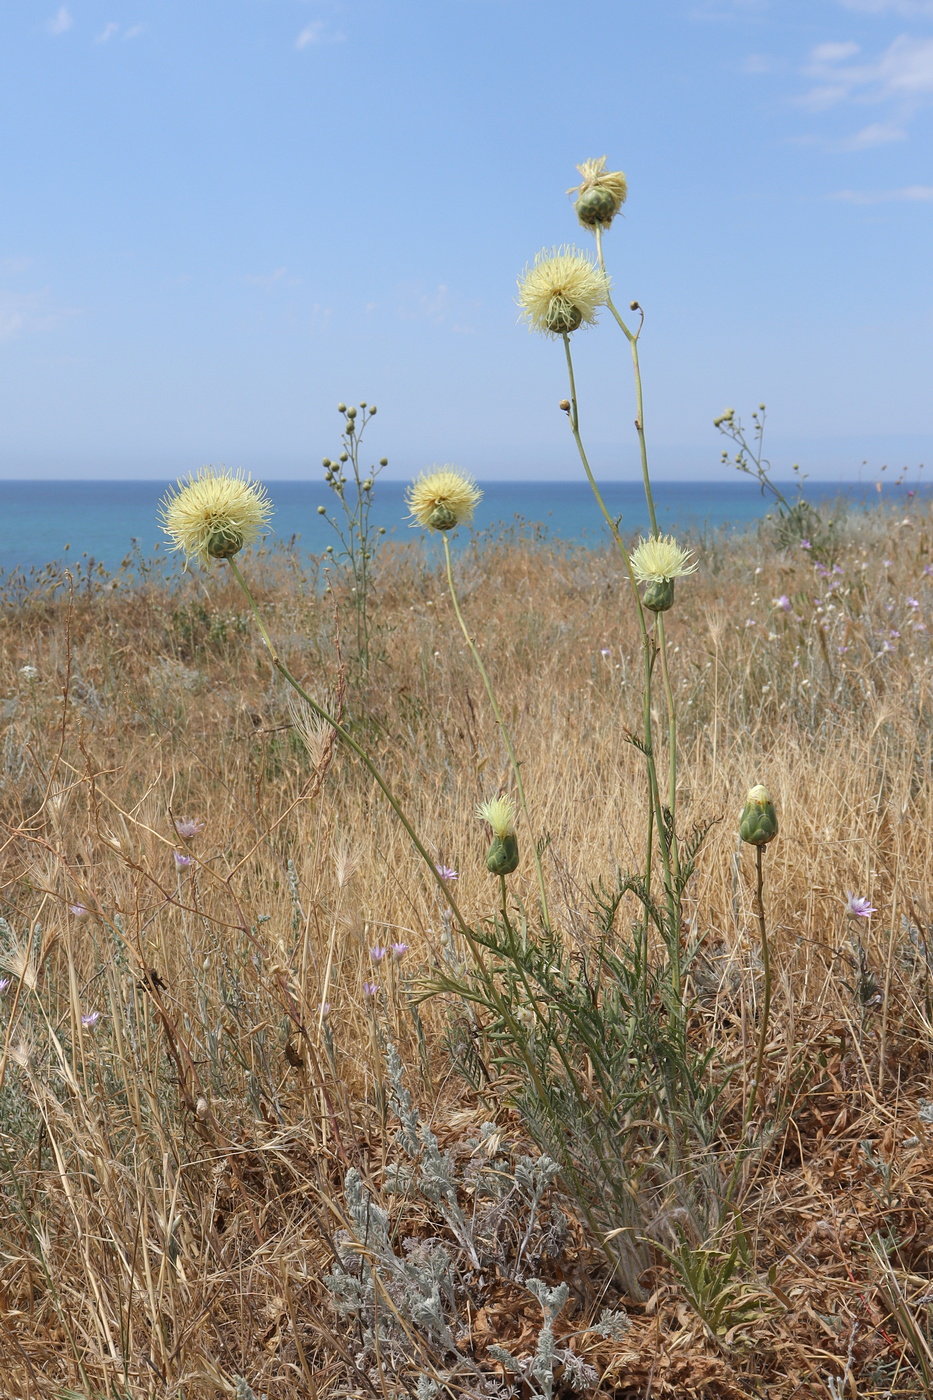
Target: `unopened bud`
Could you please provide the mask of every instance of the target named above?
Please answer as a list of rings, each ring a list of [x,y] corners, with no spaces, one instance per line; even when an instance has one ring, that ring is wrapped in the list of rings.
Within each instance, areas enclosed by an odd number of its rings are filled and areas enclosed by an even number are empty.
[[[374,415],[377,411],[377,407],[373,404],[369,409],[370,415]]]
[[[322,464],[325,469],[331,467],[332,463],[328,456],[322,459]]]
[[[357,415],[357,408],[350,406],[346,411],[346,415],[349,419],[354,420]]]
[[[660,613],[669,610],[673,604],[674,598],[674,580],[670,577],[649,582],[642,597],[643,607],[655,613]]]
[[[209,556],[216,559],[229,559],[241,550],[244,542],[242,534],[228,526],[214,530],[208,539],[206,549]]]
[[[388,465],[388,460],[385,456],[379,459],[379,466],[384,467]]]
[[[774,807],[767,789],[763,785],[759,784],[749,790],[744,808],[741,814],[739,831],[742,841],[757,846],[765,846],[778,834],[778,823]]]
[[[322,505],[317,507],[317,513],[320,515],[326,515],[326,507]]]
[[[636,299],[630,302],[630,310],[635,311],[640,310],[640,306]]]
[[[346,413],[346,404],[342,403],[338,403],[337,410],[341,413]]]
[[[485,862],[487,870],[494,875],[504,876],[513,873],[518,866],[519,858],[517,837],[514,832],[503,837],[495,836],[487,853]]]
[[[345,463],[348,459],[348,454],[345,452],[341,452],[339,459],[341,463]]]
[[[559,407],[562,411],[569,412],[571,407],[570,401],[564,397],[559,403]]]

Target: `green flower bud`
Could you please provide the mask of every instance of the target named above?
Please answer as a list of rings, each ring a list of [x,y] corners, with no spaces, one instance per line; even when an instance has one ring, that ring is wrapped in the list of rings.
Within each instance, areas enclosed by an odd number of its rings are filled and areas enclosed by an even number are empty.
[[[617,198],[612,191],[604,186],[597,186],[582,193],[575,203],[575,210],[582,225],[592,228],[598,225],[608,225],[613,219],[618,208]]]
[[[326,515],[326,507],[322,505],[317,507],[317,513],[320,515]]]
[[[516,835],[512,832],[503,837],[495,836],[487,853],[485,862],[487,870],[494,875],[504,876],[513,873],[519,864],[518,844]]]
[[[674,581],[671,577],[650,582],[646,588],[642,598],[643,606],[654,613],[660,613],[670,609],[674,600]]]
[[[388,460],[385,456],[379,459],[379,466],[384,467],[388,465]]]
[[[244,542],[242,534],[228,527],[215,529],[208,538],[206,546],[207,553],[211,558],[220,559],[229,559],[241,550]]]
[[[427,524],[434,529],[444,531],[455,528],[458,523],[458,518],[456,512],[446,505],[438,503],[431,512]]]
[[[778,833],[778,823],[774,807],[767,789],[759,784],[749,790],[745,806],[741,814],[739,830],[742,841],[757,846],[764,846],[774,839]]]
[[[357,408],[350,406],[346,411],[346,415],[349,419],[354,420],[357,415]]]
[[[548,307],[545,316],[547,331],[556,335],[573,332],[582,324],[583,316],[581,310],[575,305],[561,297],[553,297]]]
[[[337,405],[338,412],[342,413],[346,413],[346,405],[342,402]]]

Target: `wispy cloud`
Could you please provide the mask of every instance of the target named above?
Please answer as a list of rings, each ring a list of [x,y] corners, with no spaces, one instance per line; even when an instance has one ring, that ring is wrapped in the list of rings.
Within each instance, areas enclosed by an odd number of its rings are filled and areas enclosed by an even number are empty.
[[[933,202],[933,186],[912,185],[897,189],[885,191],[864,191],[842,190],[830,195],[832,199],[858,205],[873,205],[892,202]]]
[[[74,21],[67,7],[63,5],[58,9],[57,13],[46,21],[45,28],[49,34],[56,37],[62,35],[73,27]]]
[[[301,285],[301,279],[288,275],[287,268],[283,266],[276,269],[270,274],[245,275],[244,280],[247,284],[255,286],[267,291],[279,287],[293,287]]]
[[[881,106],[887,109],[882,118],[869,124],[842,141],[830,143],[833,149],[858,151],[906,138],[907,127],[919,110],[933,103],[933,39],[900,35],[875,59],[853,62],[861,53],[860,46],[853,41],[823,43],[812,49],[802,72],[814,82],[809,91],[795,99],[798,105],[813,113],[823,112],[849,104],[856,106]]]
[[[109,22],[95,39],[95,44],[101,44],[106,43],[118,33],[120,27],[118,23],[114,22]]]
[[[54,329],[78,314],[77,309],[56,305],[46,289],[40,292],[20,294],[0,289],[0,342],[11,340],[23,334]]]
[[[867,14],[894,14],[906,17],[933,17],[933,0],[836,0],[844,9]]]
[[[326,21],[318,19],[307,24],[298,35],[293,46],[299,50],[314,45],[341,42],[347,37],[342,33],[329,30]]]
[[[144,33],[145,27],[143,24],[137,24],[127,29],[123,35],[123,41],[129,41],[135,39]]]

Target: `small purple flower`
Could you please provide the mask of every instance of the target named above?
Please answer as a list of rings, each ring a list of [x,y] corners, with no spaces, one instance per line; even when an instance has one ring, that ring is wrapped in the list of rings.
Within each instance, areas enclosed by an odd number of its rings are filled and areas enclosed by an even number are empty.
[[[829,577],[830,572],[821,561],[817,561],[814,566],[816,572],[822,577]]]
[[[331,1002],[323,1002],[319,1004],[319,1013],[321,1021],[325,1021],[329,1019],[331,1008]]]
[[[395,960],[401,960],[405,955],[409,949],[409,945],[403,942],[397,942],[390,945],[391,952]]]
[[[370,948],[369,955],[372,959],[374,963],[381,963],[388,952],[388,948],[380,948],[378,945],[374,948]]]
[[[75,919],[79,920],[83,920],[89,917],[90,912],[86,906],[80,903],[69,905],[69,910]]]
[[[0,996],[5,995],[11,984],[12,979],[9,977],[0,978]]]
[[[774,605],[785,612],[789,612],[791,610],[792,604],[790,599],[787,594],[782,594],[774,601]]]
[[[204,828],[204,822],[200,823],[192,819],[184,819],[180,820],[176,820],[174,824],[178,835],[183,839],[188,840],[192,839],[198,835]]]
[[[883,562],[883,567],[887,569],[893,566],[893,561],[890,559],[884,559]]]
[[[832,569],[832,573],[840,575],[844,574],[844,568],[839,563],[834,564]]]
[[[812,548],[811,543],[808,539],[802,539],[800,547],[804,549],[809,550]]]
[[[846,891],[846,898],[847,912],[851,918],[870,918],[877,910],[870,903],[868,897],[856,896],[852,891]]]
[[[837,650],[838,654],[841,655],[847,653],[849,649],[847,645],[838,645]]]
[[[458,880],[458,872],[448,865],[438,864],[435,868],[438,875],[442,880],[450,882]]]
[[[600,652],[601,656],[607,659],[611,656],[611,652],[609,648],[603,647]]]
[[[907,498],[909,499],[913,498],[916,493],[914,490],[908,490],[906,494]]]
[[[94,1011],[81,1016],[81,1023],[84,1028],[89,1030],[93,1030],[102,1016],[100,1011]]]
[[[362,990],[365,996],[371,999],[375,998],[378,994],[379,989],[377,984],[366,980],[363,984]]]
[[[180,870],[188,868],[192,865],[192,857],[182,852],[174,851],[174,858],[176,869]]]
[[[890,636],[894,638],[900,638],[900,632],[896,629],[892,628],[890,631]]]
[[[748,618],[745,624],[746,628],[756,626],[756,619],[752,618]]]
[[[923,573],[925,576],[929,576],[933,575],[933,564],[928,564],[924,566]]]
[[[919,608],[920,604],[918,599],[909,596],[906,600],[908,606],[915,609]]]

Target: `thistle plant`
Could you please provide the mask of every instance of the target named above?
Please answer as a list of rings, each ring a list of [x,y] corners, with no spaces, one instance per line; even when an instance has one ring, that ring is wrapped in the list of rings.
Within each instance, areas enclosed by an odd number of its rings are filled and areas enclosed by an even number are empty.
[[[521,770],[510,732],[504,721],[488,672],[463,616],[456,590],[448,535],[451,530],[471,520],[482,495],[472,478],[449,466],[422,475],[410,485],[406,499],[413,523],[440,534],[443,542],[448,589],[458,622],[482,681],[507,752],[520,806],[526,820],[530,821]],[[487,858],[487,869],[501,877],[517,869],[518,856],[514,833],[514,808],[502,805],[507,799],[499,799],[499,806],[489,808],[504,828],[500,836],[490,814],[483,817],[493,828],[496,838]],[[548,901],[539,850],[535,844],[534,858],[542,915],[545,925],[549,925]]]
[[[375,481],[389,460],[383,456],[377,464],[364,468],[360,465],[362,439],[368,425],[377,412],[376,406],[361,400],[359,408],[341,403],[337,407],[344,420],[340,451],[336,460],[323,457],[325,480],[336,498],[339,514],[327,515],[326,507],[318,506],[318,513],[326,517],[337,535],[340,547],[337,551],[330,545],[327,551],[345,564],[351,579],[351,590],[355,619],[357,660],[363,675],[369,673],[370,649],[372,567],[380,536],[385,535],[385,529],[372,527],[370,518]]]

